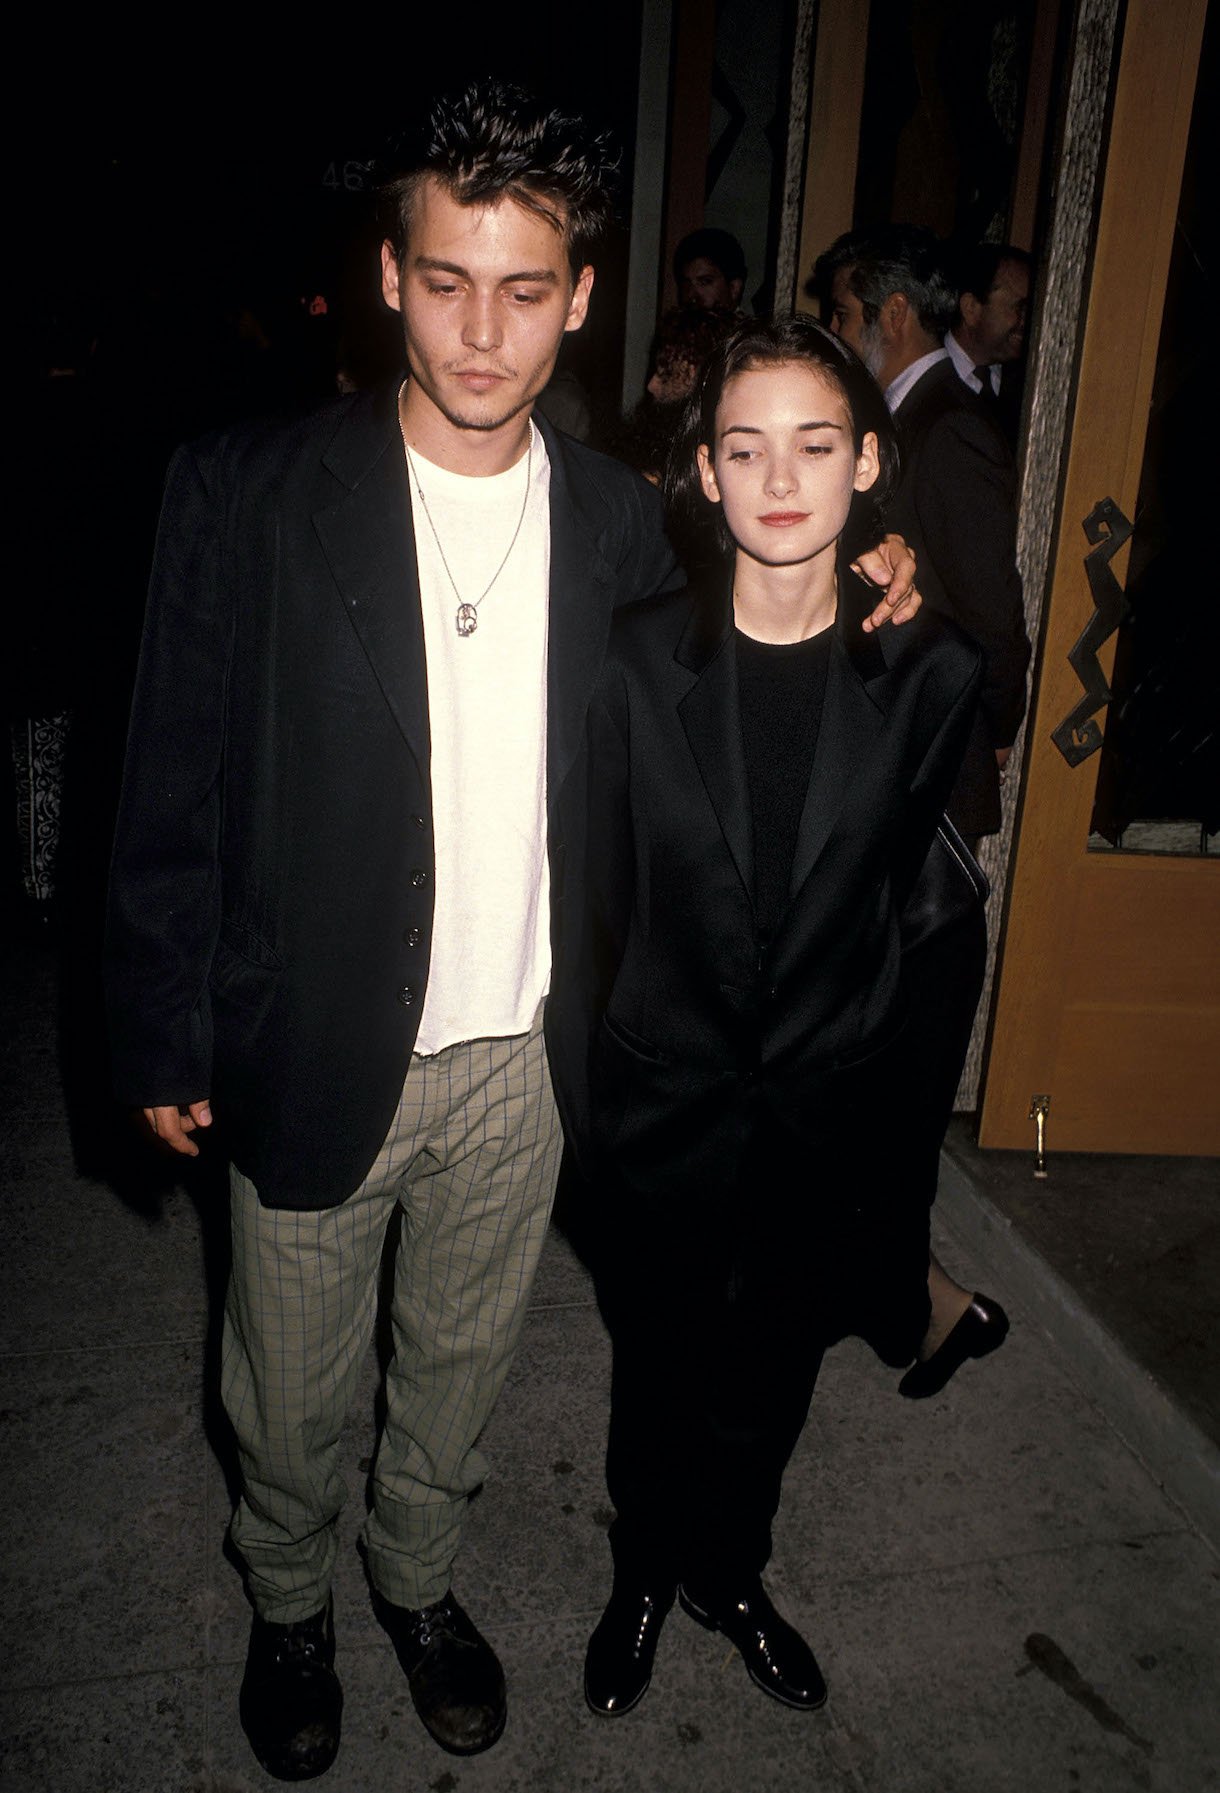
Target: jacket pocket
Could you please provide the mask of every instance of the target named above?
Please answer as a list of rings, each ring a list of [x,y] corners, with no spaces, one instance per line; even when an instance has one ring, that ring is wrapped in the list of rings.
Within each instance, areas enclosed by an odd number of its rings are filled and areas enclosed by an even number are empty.
[[[667,1063],[666,1056],[653,1045],[607,1012],[602,1018],[601,1026],[614,1042],[636,1057],[657,1064]]]
[[[269,1016],[283,980],[283,960],[247,929],[223,922],[214,956],[209,980],[217,1062],[240,1062],[265,1034]]]
[[[219,933],[219,947],[264,970],[278,971],[283,968],[283,956],[266,942],[250,928],[231,918],[224,918],[221,923]]]

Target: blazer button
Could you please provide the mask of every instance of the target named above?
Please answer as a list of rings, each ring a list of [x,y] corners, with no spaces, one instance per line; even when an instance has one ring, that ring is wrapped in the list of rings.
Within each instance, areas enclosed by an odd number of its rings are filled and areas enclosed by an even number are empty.
[[[422,869],[414,869],[411,874],[411,884],[418,889],[426,885],[428,873]]]
[[[415,999],[415,992],[412,986],[403,986],[397,993],[397,999],[404,1007],[410,1007],[413,1003]]]
[[[421,814],[416,814],[412,816],[412,823],[418,828],[422,829],[427,826],[425,817]]]
[[[413,926],[405,931],[403,935],[404,942],[410,947],[417,947],[422,939],[422,931],[418,926]]]

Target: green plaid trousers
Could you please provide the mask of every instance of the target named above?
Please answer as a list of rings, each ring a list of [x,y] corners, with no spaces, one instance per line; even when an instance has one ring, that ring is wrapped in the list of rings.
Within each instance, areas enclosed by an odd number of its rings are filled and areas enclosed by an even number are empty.
[[[364,1529],[370,1572],[377,1591],[396,1604],[417,1608],[441,1598],[449,1586],[467,1500],[487,1474],[477,1441],[496,1401],[517,1341],[552,1205],[561,1140],[542,1040],[541,1010],[528,1036],[470,1041],[412,1061],[395,1121],[363,1185],[338,1208],[307,1212],[264,1209],[251,1182],[232,1171],[233,1267],[225,1314],[221,1393],[238,1441],[243,1488],[230,1533],[247,1566],[251,1597],[263,1619],[291,1623],[317,1611],[327,1599],[337,1545],[334,1527],[346,1493],[339,1463],[341,1430],[372,1334],[383,1245],[396,1203],[403,1209],[390,1309],[395,1353],[387,1377],[387,1417],[375,1460],[373,1510]]]

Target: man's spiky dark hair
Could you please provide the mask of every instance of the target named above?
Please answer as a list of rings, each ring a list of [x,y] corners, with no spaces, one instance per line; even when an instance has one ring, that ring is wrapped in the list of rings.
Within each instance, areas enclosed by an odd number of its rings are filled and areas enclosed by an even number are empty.
[[[436,178],[461,205],[488,205],[509,197],[548,220],[564,238],[574,275],[587,263],[592,245],[605,230],[613,214],[613,178],[618,164],[606,134],[590,134],[582,121],[546,106],[519,88],[488,79],[435,102],[422,132],[395,145],[383,160],[384,179],[380,189],[383,228],[400,261],[405,250],[414,196],[422,179]]]

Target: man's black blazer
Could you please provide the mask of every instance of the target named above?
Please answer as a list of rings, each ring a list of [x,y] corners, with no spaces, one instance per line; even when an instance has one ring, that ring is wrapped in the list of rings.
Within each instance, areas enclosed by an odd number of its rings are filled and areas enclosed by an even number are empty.
[[[928,368],[899,404],[895,417],[903,460],[899,487],[887,510],[887,526],[902,534],[917,554],[919,588],[930,607],[952,618],[983,650],[985,668],[980,703],[962,769],[947,810],[960,832],[969,837],[998,831],[1001,818],[996,750],[1012,744],[1025,712],[1027,668],[1030,656],[1016,556],[1016,486],[1012,455],[987,404],[966,388],[947,358]]]
[[[590,718],[590,867],[581,972],[558,992],[564,1048],[551,1062],[586,1178],[637,1197],[676,1200],[680,1192],[713,1191],[729,1178],[761,1107],[803,1139],[804,1175],[816,1177],[819,1152],[837,1126],[855,1144],[842,1101],[866,1094],[877,1115],[873,1135],[892,1123],[892,1091],[872,1086],[865,1066],[891,1042],[903,1018],[898,914],[928,850],[958,768],[978,696],[981,656],[975,644],[926,608],[910,625],[865,636],[860,625],[873,600],[845,568],[820,727],[792,868],[789,905],[763,955],[754,914],[752,821],[741,734],[731,597],[726,583],[706,584],[620,611]]]
[[[119,1099],[146,1107],[210,1098],[236,1161],[269,1206],[316,1208],[338,1204],[360,1184],[386,1135],[401,1091],[427,988],[434,871],[426,668],[410,507],[394,390],[344,400],[294,423],[224,432],[179,451],[171,467],[154,563],[112,871],[106,967],[114,1076]],[[564,801],[574,766],[583,768],[585,718],[615,606],[673,582],[674,568],[653,490],[626,469],[556,433],[539,419],[552,467],[547,763],[555,978],[562,976],[565,913],[583,858],[584,802]]]

